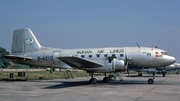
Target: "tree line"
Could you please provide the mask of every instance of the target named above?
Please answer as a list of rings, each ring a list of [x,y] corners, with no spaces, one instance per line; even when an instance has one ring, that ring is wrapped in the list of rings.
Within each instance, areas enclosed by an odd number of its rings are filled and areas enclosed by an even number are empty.
[[[0,69],[14,68],[31,68],[29,66],[25,65],[23,65],[15,63],[9,59],[4,58],[3,56],[11,54],[4,48],[0,47]]]

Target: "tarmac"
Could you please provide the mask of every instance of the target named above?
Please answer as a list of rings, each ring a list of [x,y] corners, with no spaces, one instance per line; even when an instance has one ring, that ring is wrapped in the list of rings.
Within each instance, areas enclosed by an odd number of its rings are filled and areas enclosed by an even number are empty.
[[[98,82],[97,84],[89,84],[88,82],[90,78],[91,77],[84,77],[72,79],[65,79],[45,80],[23,81],[15,81],[11,82],[3,81],[0,82],[0,101],[180,101],[180,75],[172,74],[171,75],[167,74],[165,78],[160,75],[156,75],[156,77],[154,81],[154,84],[148,84],[147,81],[150,78],[148,74],[142,77],[126,77],[124,74],[122,78],[126,81],[119,81],[118,78],[115,80],[108,83],[104,83],[102,82],[103,76],[94,76],[97,78]]]

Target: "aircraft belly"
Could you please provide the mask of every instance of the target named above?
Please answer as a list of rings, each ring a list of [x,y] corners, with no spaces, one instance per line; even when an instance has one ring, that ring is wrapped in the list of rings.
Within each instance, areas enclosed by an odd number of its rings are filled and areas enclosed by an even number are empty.
[[[111,72],[115,72],[116,71],[115,68],[112,67],[112,63],[110,63],[107,61],[103,61],[104,65],[102,68],[83,68],[83,70],[97,72],[102,72],[100,73]],[[102,64],[102,61],[101,62]]]
[[[102,68],[92,68],[94,69],[90,68],[83,68],[83,70],[88,71],[96,72],[103,73],[110,72],[114,72],[114,70]]]
[[[26,61],[22,60],[18,60],[15,62],[22,64],[35,66],[40,66],[40,64],[36,61],[31,61],[33,60],[27,61],[29,60]]]
[[[52,68],[50,67],[54,68],[52,67],[56,68],[60,68],[62,66],[60,65],[53,64],[53,62],[51,61],[40,61],[28,60],[26,61],[22,60],[18,60],[15,62],[22,64],[24,64],[34,66],[44,67],[48,67]],[[67,65],[66,67],[68,68]]]

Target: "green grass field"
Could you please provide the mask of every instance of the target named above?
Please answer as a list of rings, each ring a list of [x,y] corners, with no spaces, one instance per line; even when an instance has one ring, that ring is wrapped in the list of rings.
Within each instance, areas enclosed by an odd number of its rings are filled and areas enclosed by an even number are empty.
[[[51,79],[68,79],[68,78],[70,79],[80,77],[90,77],[88,73],[85,71],[73,71],[69,72],[61,71],[56,71],[52,72],[48,71],[26,71],[24,76],[18,76],[18,72],[16,71],[17,72],[12,72],[0,71],[0,81],[18,81],[33,80],[46,79],[44,80]],[[103,76],[103,73],[96,73],[93,75],[99,75]],[[170,71],[166,74],[175,74],[175,72],[173,71],[170,72]],[[132,74],[135,72],[131,71],[130,70],[130,74]],[[121,74],[126,74],[128,73],[124,73],[124,72]]]
[[[18,72],[8,72],[0,71],[0,80],[3,81],[10,80],[8,81],[23,80],[31,80],[46,79],[57,79],[59,78],[64,79],[62,78],[67,79],[68,77],[71,78],[82,77],[86,77],[90,75],[87,72],[83,71],[72,71],[71,73],[69,72],[68,71],[68,76],[66,72],[63,72],[55,71],[51,73],[49,72],[51,71],[31,71],[25,72],[25,76],[18,76]],[[71,75],[72,74],[72,77]]]

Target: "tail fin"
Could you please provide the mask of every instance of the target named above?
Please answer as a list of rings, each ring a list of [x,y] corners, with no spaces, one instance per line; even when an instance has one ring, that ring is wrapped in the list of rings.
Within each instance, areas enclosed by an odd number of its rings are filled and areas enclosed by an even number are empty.
[[[26,53],[40,50],[41,46],[31,30],[28,28],[22,28],[24,29],[20,29],[14,30],[13,35],[12,48],[11,52],[13,53],[11,54],[22,54]]]

